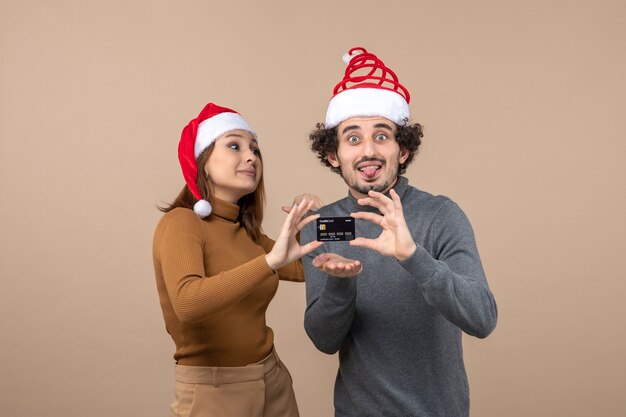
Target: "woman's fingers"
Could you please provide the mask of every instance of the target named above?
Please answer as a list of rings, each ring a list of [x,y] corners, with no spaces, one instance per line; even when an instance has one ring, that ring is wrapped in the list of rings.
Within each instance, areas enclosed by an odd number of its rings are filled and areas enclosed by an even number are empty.
[[[311,206],[312,202],[303,198],[299,203],[295,204],[291,211],[289,213],[287,217],[291,223],[297,223],[300,219],[308,210],[307,208]]]
[[[319,196],[315,195],[311,195],[312,199],[313,200],[315,204],[314,203],[313,209],[316,210],[324,206],[324,204],[322,200]]]
[[[298,223],[296,227],[297,231],[299,231],[303,230],[304,226],[309,223],[315,220],[321,216],[318,214],[314,214],[316,215],[311,215],[305,218]]]
[[[302,194],[296,198],[306,199],[313,202],[312,210],[318,209],[322,207],[324,205],[323,202],[320,197],[314,194],[304,193],[306,194]]]
[[[302,204],[299,208],[298,216],[296,220],[298,224],[297,228],[300,230],[303,228],[300,225],[301,222],[303,226],[311,221],[313,221],[320,216],[316,214],[310,216],[306,218],[306,222],[302,223],[302,219],[305,216],[311,212],[313,207],[314,207],[315,203],[314,201],[307,201],[306,204]]]
[[[287,230],[291,228],[292,226],[293,220],[296,215],[298,206],[294,204],[294,205],[288,213],[287,216],[284,221],[282,229]]]
[[[282,206],[281,208],[285,213],[289,213],[294,207],[298,205],[304,200],[313,202],[308,211],[313,211],[323,207],[324,204],[320,197],[314,194],[305,193],[298,195],[294,198],[293,206]]]
[[[301,246],[301,255],[305,255],[309,253],[323,245],[323,242],[317,241],[313,241]]]

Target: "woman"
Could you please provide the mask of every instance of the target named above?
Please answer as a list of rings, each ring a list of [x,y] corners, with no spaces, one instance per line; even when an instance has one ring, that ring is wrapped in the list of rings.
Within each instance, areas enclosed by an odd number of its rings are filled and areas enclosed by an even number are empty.
[[[172,204],[160,210],[166,212],[155,230],[153,253],[158,292],[167,330],[176,344],[176,397],[170,408],[173,416],[299,416],[289,373],[276,354],[273,345],[273,332],[266,324],[265,313],[270,301],[276,293],[279,279],[300,282],[304,280],[299,258],[322,244],[315,241],[301,247],[296,238],[297,231],[318,216],[305,216],[315,205],[313,200],[304,199],[290,210],[275,243],[261,232],[264,195],[262,160],[256,135],[245,120],[235,111],[210,103],[183,130],[179,146],[179,158],[186,185]]]

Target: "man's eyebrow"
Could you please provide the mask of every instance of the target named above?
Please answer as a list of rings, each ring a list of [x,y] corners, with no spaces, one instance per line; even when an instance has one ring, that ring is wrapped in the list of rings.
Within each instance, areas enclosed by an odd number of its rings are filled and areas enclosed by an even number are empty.
[[[382,128],[386,129],[390,131],[393,131],[392,127],[388,124],[384,123],[379,123],[374,126],[376,128]]]
[[[389,124],[385,123],[378,123],[373,126],[376,128],[380,128],[388,130],[391,132],[393,131],[392,127]],[[341,132],[342,135],[351,130],[360,130],[360,126],[356,125],[347,125]]]
[[[356,125],[348,125],[342,130],[341,134],[345,134],[347,131],[352,130],[359,130],[360,128],[360,126]]]

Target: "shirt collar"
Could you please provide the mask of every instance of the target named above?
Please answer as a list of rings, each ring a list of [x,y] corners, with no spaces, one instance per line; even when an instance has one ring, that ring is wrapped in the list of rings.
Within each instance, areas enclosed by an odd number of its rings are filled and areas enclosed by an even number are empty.
[[[214,215],[230,222],[236,222],[238,218],[240,207],[236,204],[231,203],[217,198],[214,198],[212,203],[213,207],[212,215]]]

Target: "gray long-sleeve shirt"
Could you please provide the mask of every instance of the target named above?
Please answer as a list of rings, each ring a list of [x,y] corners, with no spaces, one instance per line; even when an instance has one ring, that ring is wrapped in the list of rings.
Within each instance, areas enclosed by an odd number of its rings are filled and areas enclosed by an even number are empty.
[[[400,262],[370,250],[349,246],[348,242],[327,242],[319,249],[303,258],[307,292],[307,308],[305,314],[305,330],[318,349],[329,354],[339,351],[340,363],[335,385],[335,416],[391,416],[464,417],[469,415],[469,390],[463,361],[461,331],[480,338],[488,336],[496,326],[497,307],[487,283],[478,253],[471,225],[460,208],[447,197],[430,195],[409,185],[406,178],[400,177],[394,188],[401,198],[406,221],[418,249],[410,258]],[[363,272],[354,278],[334,278],[312,267],[311,260],[321,252],[330,252],[363,262]],[[355,211],[378,211],[368,206],[361,206],[350,196],[322,208],[317,212],[323,216],[346,216]],[[356,237],[376,238],[382,231],[379,225],[356,219]],[[310,224],[302,231],[302,244],[314,240],[316,236],[315,224]]]

